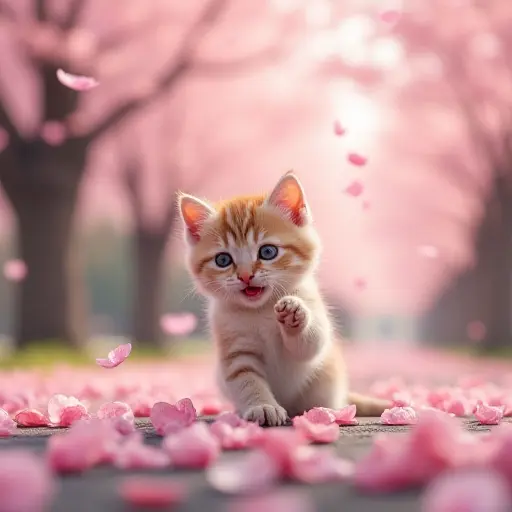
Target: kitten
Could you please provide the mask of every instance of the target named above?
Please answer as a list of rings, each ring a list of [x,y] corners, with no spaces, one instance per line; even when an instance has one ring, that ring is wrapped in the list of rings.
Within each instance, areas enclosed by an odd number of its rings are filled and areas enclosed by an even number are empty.
[[[233,402],[238,412],[247,420],[274,426],[284,424],[287,419],[317,406],[339,409],[351,402],[357,405],[358,415],[379,416],[388,404],[376,399],[348,393],[347,375],[329,316],[314,274],[320,256],[320,242],[313,225],[303,188],[295,175],[291,172],[284,175],[269,196],[240,197],[213,206],[195,197],[184,194],[179,195],[179,208],[185,228],[188,267],[199,291],[209,299],[209,322],[218,353],[218,379],[221,391]]]

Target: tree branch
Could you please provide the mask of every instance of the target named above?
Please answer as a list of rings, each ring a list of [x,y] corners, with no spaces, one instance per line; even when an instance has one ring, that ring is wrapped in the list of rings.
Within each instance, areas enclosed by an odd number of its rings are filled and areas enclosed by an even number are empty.
[[[186,74],[191,67],[193,54],[205,30],[210,26],[219,18],[228,2],[228,0],[209,0],[206,7],[202,12],[184,37],[181,45],[169,69],[160,78],[153,89],[143,96],[131,99],[113,111],[86,135],[90,141],[99,137],[134,111],[146,106],[153,101],[177,85]]]

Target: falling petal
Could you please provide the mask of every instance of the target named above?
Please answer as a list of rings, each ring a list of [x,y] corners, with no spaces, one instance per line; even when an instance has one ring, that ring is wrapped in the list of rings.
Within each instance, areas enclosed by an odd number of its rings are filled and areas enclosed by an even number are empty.
[[[100,366],[104,368],[113,368],[118,366],[126,360],[130,354],[132,349],[131,343],[128,343],[117,346],[114,350],[110,351],[106,359],[102,359],[100,358],[96,359],[96,363]]]
[[[167,334],[179,336],[184,336],[189,334],[194,331],[197,325],[197,317],[191,313],[184,313],[182,314],[166,314],[161,317],[160,324],[162,331]]]
[[[20,282],[24,280],[27,275],[28,271],[27,267],[24,261],[19,259],[13,259],[5,262],[3,269],[4,276],[6,280],[14,282]]]
[[[364,187],[362,183],[357,180],[355,180],[349,184],[345,189],[344,192],[349,195],[353,197],[357,197],[361,195],[364,191]]]
[[[367,158],[363,156],[356,153],[349,153],[347,156],[347,161],[356,166],[362,166],[366,165],[367,162]]]
[[[334,123],[333,128],[334,134],[337,136],[341,136],[345,134],[346,132],[345,128],[341,125],[340,121],[336,120]]]
[[[76,91],[82,92],[90,90],[98,86],[99,82],[95,79],[91,77],[70,74],[61,69],[58,69],[56,74],[58,79],[60,83],[69,88]]]

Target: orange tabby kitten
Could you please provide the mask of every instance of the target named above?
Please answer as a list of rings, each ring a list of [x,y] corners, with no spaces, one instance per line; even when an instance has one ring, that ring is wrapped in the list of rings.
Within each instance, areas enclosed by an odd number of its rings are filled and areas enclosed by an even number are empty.
[[[211,205],[193,196],[182,194],[179,198],[179,208],[185,228],[188,267],[197,287],[209,300],[209,322],[218,352],[218,378],[221,391],[231,400],[245,419],[268,425],[280,425],[292,417],[316,406],[338,409],[351,402],[357,405],[359,415],[380,415],[387,404],[367,397],[348,393],[346,373],[339,348],[334,339],[333,328],[314,274],[320,255],[320,241],[314,228],[302,186],[294,173],[286,173],[268,196],[236,198],[216,205]]]

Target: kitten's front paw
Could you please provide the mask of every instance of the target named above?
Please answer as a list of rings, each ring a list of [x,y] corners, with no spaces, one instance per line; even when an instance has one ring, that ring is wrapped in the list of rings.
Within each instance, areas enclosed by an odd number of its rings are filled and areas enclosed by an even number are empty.
[[[308,325],[310,313],[307,307],[300,298],[292,296],[285,296],[278,301],[274,307],[277,320],[286,328],[298,331],[302,331]]]
[[[257,423],[261,425],[274,426],[280,426],[286,423],[288,415],[285,409],[278,405],[265,404],[265,405],[252,406],[243,413],[243,417],[245,420]]]

